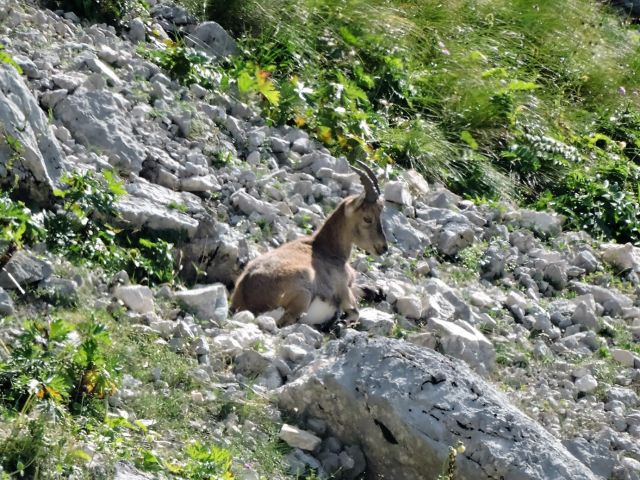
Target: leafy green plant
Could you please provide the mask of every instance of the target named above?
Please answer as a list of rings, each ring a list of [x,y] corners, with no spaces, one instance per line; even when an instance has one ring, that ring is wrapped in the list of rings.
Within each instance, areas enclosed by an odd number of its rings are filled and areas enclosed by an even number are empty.
[[[76,173],[65,176],[62,181],[66,188],[53,191],[55,195],[63,201],[61,211],[49,214],[45,217],[46,239],[48,247],[55,252],[60,252],[73,261],[98,265],[111,272],[126,269],[133,278],[146,279],[151,282],[173,282],[176,276],[172,256],[172,245],[161,239],[153,241],[140,237],[135,237],[117,229],[109,224],[109,220],[119,217],[115,204],[118,198],[126,193],[121,181],[111,172],[105,170],[100,177],[90,172],[83,174]]]
[[[221,480],[233,480],[234,477],[231,471],[232,458],[232,454],[229,450],[213,446],[204,445],[199,442],[195,442],[185,446],[185,452],[188,458],[188,462],[184,469],[184,473],[189,479],[198,480],[204,480],[213,478]]]
[[[460,251],[458,254],[459,257],[463,266],[471,271],[476,272],[479,270],[480,263],[484,254],[487,249],[488,245],[486,242],[481,242],[472,245]]]
[[[26,322],[22,332],[8,349],[0,364],[0,417],[11,432],[0,431],[0,470],[22,478],[36,478],[40,472],[56,470],[61,477],[70,475],[78,463],[85,461],[86,454],[74,448],[69,436],[68,425],[76,421],[85,423],[104,416],[104,399],[116,391],[117,370],[115,358],[107,354],[111,339],[105,326],[93,315],[76,325],[62,316],[44,319],[38,318]]]
[[[40,402],[48,402],[57,407],[65,407],[71,411],[86,397],[103,398],[115,391],[114,375],[116,367],[104,357],[103,349],[111,341],[104,325],[92,319],[80,324],[76,331],[80,339],[77,349],[72,348],[72,341],[69,335],[74,329],[72,325],[62,319],[57,318],[47,321],[36,320],[26,323],[24,332],[18,339],[9,359],[0,363],[0,383],[1,387],[0,403],[18,411],[27,411]]]
[[[0,192],[0,258],[10,253],[11,250],[22,247],[25,242],[30,243],[42,239],[45,233],[43,228],[33,217],[30,210],[21,201],[13,201],[6,192]]]
[[[170,203],[166,206],[169,208],[178,211],[182,213],[186,213],[188,210],[188,206],[182,203],[172,202],[168,202]]]
[[[539,208],[552,208],[567,214],[573,224],[599,236],[638,243],[637,216],[640,206],[634,169],[638,156],[640,124],[640,81],[633,73],[640,65],[633,32],[600,4],[587,0],[568,0],[559,16],[557,4],[549,1],[534,5],[525,1],[489,0],[480,4],[465,2],[426,2],[317,0],[259,2],[255,0],[210,1],[203,11],[239,37],[240,55],[217,64],[194,58],[186,62],[173,61],[186,52],[168,50],[158,54],[157,61],[173,72],[179,64],[184,82],[197,81],[261,106],[271,124],[290,124],[307,130],[336,154],[352,157],[365,155],[382,164],[395,163],[416,168],[430,180],[442,182],[457,193],[491,199],[505,197]],[[207,75],[213,71],[220,82],[208,82]]]
[[[456,480],[456,466],[455,461],[457,456],[465,452],[465,448],[464,444],[460,441],[458,441],[455,446],[450,446],[448,453],[447,458],[444,463],[441,474],[438,475],[437,480]]]
[[[67,188],[55,190],[54,194],[63,201],[61,211],[46,215],[45,226],[47,230],[47,245],[52,251],[62,253],[73,261],[89,262],[105,267],[110,270],[118,270],[126,266],[127,259],[125,253],[118,248],[115,242],[116,231],[105,222],[102,218],[114,218],[117,214],[115,203],[117,197],[123,193],[123,189],[110,172],[101,178],[89,172],[85,174],[68,174],[61,181]]]
[[[145,57],[153,61],[166,70],[170,75],[174,79],[185,85],[190,85],[194,83],[198,83],[205,88],[214,88],[217,84],[216,65],[209,59],[192,48],[184,46],[181,42],[175,42],[171,40],[166,40],[164,48],[155,49],[151,49],[144,47],[139,47],[138,52]]]

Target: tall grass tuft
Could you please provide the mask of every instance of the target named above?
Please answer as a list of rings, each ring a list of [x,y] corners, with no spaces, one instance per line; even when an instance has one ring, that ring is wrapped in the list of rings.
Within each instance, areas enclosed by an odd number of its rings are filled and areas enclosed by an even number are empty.
[[[541,1],[515,0],[326,0],[272,0],[208,0],[206,13],[239,37],[245,54],[231,63],[230,86],[242,79],[246,91],[260,91],[259,78],[268,78],[268,89],[261,90],[266,114],[273,124],[288,123],[308,130],[338,155],[364,149],[374,161],[410,166],[468,196],[506,197],[542,208],[551,207],[577,217],[573,226],[589,228],[593,235],[640,242],[640,199],[635,187],[639,126],[640,77],[640,36],[602,2],[591,0]],[[612,224],[586,221],[593,211]],[[614,180],[603,178],[612,170],[627,172]],[[632,204],[630,208],[620,206],[619,197]],[[579,196],[583,206],[575,205]]]

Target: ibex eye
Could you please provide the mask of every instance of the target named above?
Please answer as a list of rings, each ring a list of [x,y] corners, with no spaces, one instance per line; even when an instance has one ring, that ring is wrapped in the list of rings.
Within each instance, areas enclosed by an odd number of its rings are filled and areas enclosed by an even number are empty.
[[[370,217],[364,217],[365,224],[366,223],[372,223],[373,219]]]

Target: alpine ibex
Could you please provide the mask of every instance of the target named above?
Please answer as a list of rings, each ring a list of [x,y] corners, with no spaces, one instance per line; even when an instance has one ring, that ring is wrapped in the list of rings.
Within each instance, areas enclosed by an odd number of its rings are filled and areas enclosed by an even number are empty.
[[[359,316],[356,297],[352,289],[355,273],[348,263],[353,243],[369,253],[384,254],[388,249],[380,218],[383,205],[377,180],[372,171],[363,162],[358,162],[364,170],[351,167],[359,176],[364,187],[364,193],[347,197],[337,206],[318,231],[311,236],[296,239],[258,257],[250,262],[238,279],[231,299],[232,309],[236,311],[248,310],[257,315],[283,306],[285,312],[279,326],[287,325],[299,321],[310,324],[320,324],[332,319],[338,311],[345,312],[347,321],[356,321]]]

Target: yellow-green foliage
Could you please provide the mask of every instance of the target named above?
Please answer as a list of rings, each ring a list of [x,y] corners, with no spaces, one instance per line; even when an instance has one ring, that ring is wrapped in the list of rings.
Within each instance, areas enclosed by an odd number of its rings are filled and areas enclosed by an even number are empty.
[[[261,104],[268,119],[275,124],[288,123],[308,130],[336,153],[356,157],[366,152],[375,162],[394,162],[419,169],[430,179],[443,181],[451,188],[466,195],[488,198],[506,196],[540,208],[552,208],[567,214],[573,226],[622,241],[640,241],[640,194],[636,188],[640,175],[636,163],[640,141],[639,91],[640,35],[602,2],[591,0],[543,1],[513,0],[409,0],[305,0],[301,1],[213,0],[207,3],[207,13],[240,38],[243,54],[218,68],[222,79],[219,87]]]

